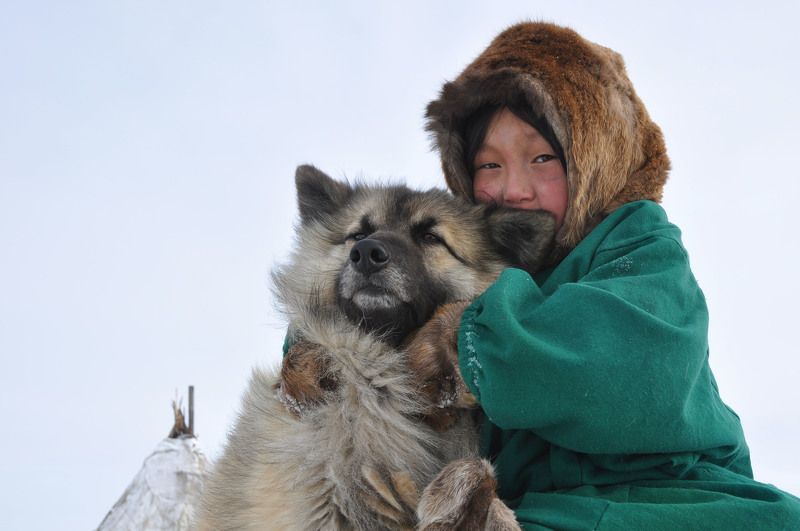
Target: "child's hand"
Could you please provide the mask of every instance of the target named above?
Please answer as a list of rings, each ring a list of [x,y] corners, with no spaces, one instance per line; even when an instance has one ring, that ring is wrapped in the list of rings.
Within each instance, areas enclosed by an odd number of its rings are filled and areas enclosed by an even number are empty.
[[[477,405],[475,398],[469,391],[460,374],[458,366],[458,350],[457,339],[458,329],[463,311],[471,303],[465,300],[441,306],[430,319],[414,336],[406,346],[410,370],[421,387],[421,391],[428,399],[430,406],[425,418],[429,425],[440,431],[447,429],[454,424],[458,409],[471,408]]]
[[[299,341],[290,348],[283,360],[279,382],[275,385],[279,398],[293,415],[300,417],[302,413],[325,402],[328,394],[336,389],[338,383],[334,375],[329,373],[329,361],[323,348],[319,345],[303,341]]]

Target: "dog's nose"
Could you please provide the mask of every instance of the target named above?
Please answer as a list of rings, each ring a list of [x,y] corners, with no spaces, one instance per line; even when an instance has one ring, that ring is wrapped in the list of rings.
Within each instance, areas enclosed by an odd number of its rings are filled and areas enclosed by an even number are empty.
[[[390,254],[385,246],[381,241],[373,239],[364,239],[359,241],[352,247],[349,257],[355,268],[364,275],[368,275],[381,269],[390,261]]]

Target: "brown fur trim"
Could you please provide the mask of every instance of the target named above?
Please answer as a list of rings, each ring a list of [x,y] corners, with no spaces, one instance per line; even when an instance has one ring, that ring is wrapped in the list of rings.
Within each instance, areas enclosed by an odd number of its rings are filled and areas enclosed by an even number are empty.
[[[612,50],[586,40],[571,29],[541,22],[524,22],[511,27],[498,35],[484,52],[469,65],[457,79],[444,85],[439,98],[429,104],[427,111],[428,129],[441,156],[443,169],[448,185],[454,193],[472,200],[472,183],[463,160],[463,141],[461,130],[469,116],[479,107],[488,103],[498,104],[523,96],[551,125],[564,150],[569,190],[568,210],[557,240],[562,252],[575,246],[599,220],[624,203],[642,199],[660,201],[670,165],[661,131],[651,119],[628,78],[622,57]]]

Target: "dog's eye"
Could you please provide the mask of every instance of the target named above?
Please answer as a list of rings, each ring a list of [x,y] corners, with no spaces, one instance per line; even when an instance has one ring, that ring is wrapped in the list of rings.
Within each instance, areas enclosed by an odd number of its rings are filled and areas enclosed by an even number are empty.
[[[431,244],[437,244],[442,243],[442,241],[440,237],[433,233],[429,232],[428,232],[424,234],[423,234],[422,238],[423,242]]]

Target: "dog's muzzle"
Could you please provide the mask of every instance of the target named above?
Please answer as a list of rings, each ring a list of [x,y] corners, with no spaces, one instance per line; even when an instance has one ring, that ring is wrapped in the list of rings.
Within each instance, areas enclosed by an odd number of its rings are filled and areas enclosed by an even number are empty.
[[[366,277],[382,269],[388,265],[391,259],[391,254],[385,244],[378,240],[368,238],[359,241],[353,246],[348,257],[352,266],[360,273]]]

